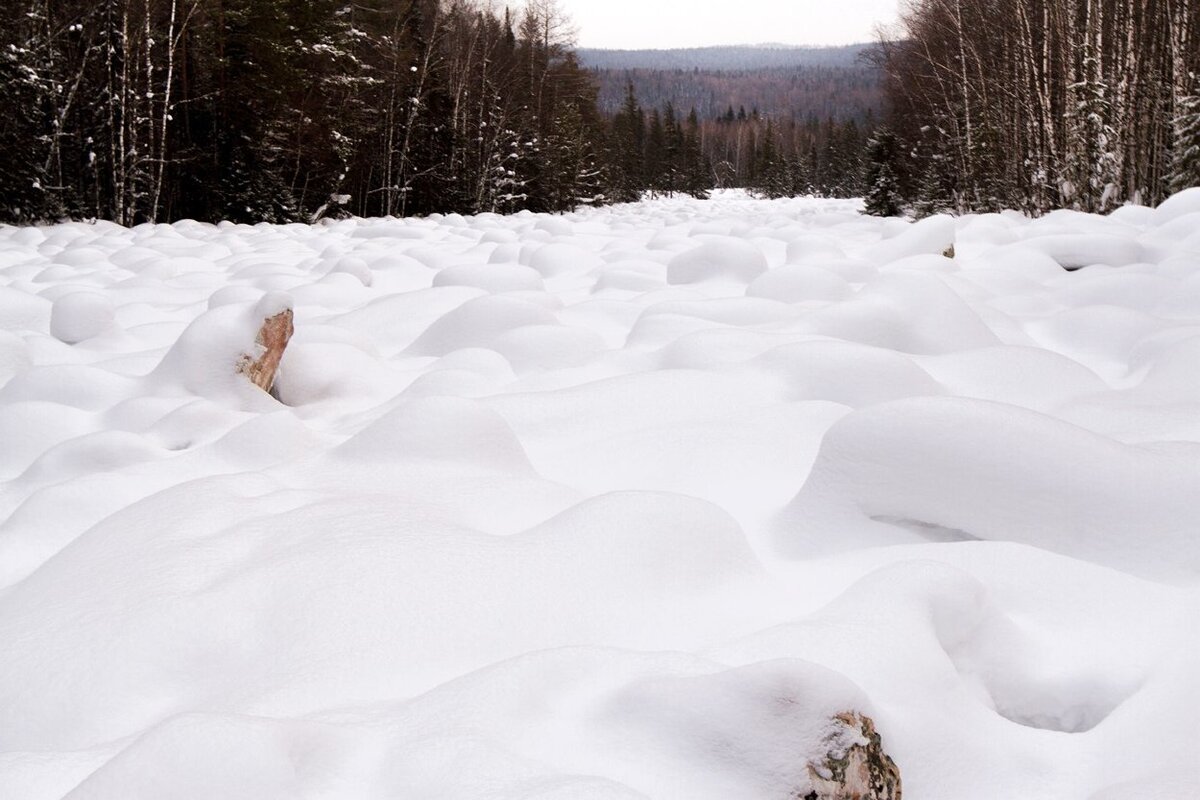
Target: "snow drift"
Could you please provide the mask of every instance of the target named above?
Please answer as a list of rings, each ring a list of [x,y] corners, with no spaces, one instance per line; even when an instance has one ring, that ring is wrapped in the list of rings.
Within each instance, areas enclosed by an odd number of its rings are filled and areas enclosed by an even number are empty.
[[[1127,208],[1106,221],[1083,215],[938,217],[916,224],[860,217],[853,202],[718,195],[710,202],[665,199],[570,214],[327,221],[315,227],[83,224],[0,231],[0,796],[24,799],[210,797],[788,798],[814,786],[810,763],[858,743],[837,715],[870,714],[911,798],[1094,800],[1125,796],[1190,797],[1199,779],[1200,703],[1200,253],[1195,240],[1199,189],[1152,210]],[[236,372],[264,317],[290,308],[296,323],[270,397]]]

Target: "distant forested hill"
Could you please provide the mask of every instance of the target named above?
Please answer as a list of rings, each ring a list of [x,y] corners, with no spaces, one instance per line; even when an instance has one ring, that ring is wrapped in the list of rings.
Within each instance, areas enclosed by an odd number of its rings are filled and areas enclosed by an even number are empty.
[[[863,119],[869,110],[878,110],[881,94],[878,69],[859,58],[867,44],[836,47],[786,47],[782,46],[716,47],[667,50],[579,50],[580,63],[595,74],[600,88],[599,104],[603,112],[614,113],[624,100],[627,83],[632,82],[639,101],[646,107],[657,108],[669,102],[684,113],[694,107],[701,120],[717,119],[731,110],[753,112],[779,119]]]
[[[864,192],[864,153],[868,136],[875,130],[883,96],[880,70],[862,54],[873,46],[867,44],[836,47],[736,46],[665,50],[579,50],[580,64],[594,76],[599,92],[598,105],[614,132],[616,172],[633,187],[668,193],[695,185],[743,186],[770,196],[811,193],[833,196],[855,196]]]
[[[653,50],[577,49],[578,56],[585,67],[595,69],[628,69],[632,68],[670,70],[678,69],[723,70],[743,70],[781,68],[800,66],[813,67],[854,67],[858,62],[858,56],[870,44],[856,44],[836,47],[805,47],[778,45],[730,46]]]

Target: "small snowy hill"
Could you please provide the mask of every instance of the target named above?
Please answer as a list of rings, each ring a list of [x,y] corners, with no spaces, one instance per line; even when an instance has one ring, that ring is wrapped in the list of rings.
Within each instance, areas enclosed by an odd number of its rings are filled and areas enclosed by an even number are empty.
[[[754,200],[736,192],[550,215],[335,221],[313,227],[216,225],[0,227],[0,798],[106,798],[789,798],[816,786],[808,760],[855,744],[829,727],[842,712],[869,714],[902,775],[906,796],[923,800],[1094,800],[1192,797],[1200,768],[1200,189],[1152,210],[1129,207],[1105,218],[1061,211],[1034,222],[1013,214],[905,221],[861,217],[855,201]],[[296,326],[272,399],[235,372],[263,317],[292,307]]]

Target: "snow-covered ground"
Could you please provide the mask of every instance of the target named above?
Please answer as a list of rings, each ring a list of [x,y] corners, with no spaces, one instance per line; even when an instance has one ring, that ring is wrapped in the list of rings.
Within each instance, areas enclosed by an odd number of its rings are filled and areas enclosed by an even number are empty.
[[[907,223],[859,216],[855,202],[668,199],[568,215],[339,221],[315,227],[72,224],[0,231],[0,798],[789,798],[806,785],[805,763],[830,715],[853,707],[873,716],[912,800],[1193,798],[1200,783],[1200,189],[1153,210],[1128,207],[1105,219],[1062,211],[1033,222],[1011,214]],[[278,383],[281,405],[233,372],[264,314],[292,302],[297,328]]]

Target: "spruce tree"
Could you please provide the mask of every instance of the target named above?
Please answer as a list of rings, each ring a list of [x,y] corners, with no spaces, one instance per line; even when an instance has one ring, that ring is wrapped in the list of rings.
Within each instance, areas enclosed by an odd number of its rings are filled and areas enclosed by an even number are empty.
[[[773,121],[768,120],[755,156],[755,180],[753,188],[757,193],[769,198],[778,198],[790,195],[792,189],[790,176],[791,168],[789,163],[779,152],[777,137]]]
[[[700,138],[700,125],[696,109],[692,108],[688,116],[684,133],[684,166],[682,191],[699,199],[708,199],[712,185],[711,165],[702,150]]]
[[[920,175],[913,178],[913,209],[916,215],[921,218],[944,212],[957,212],[962,210],[959,176],[955,168],[954,158],[955,142],[946,129],[940,126],[931,126],[923,132],[914,160],[914,175]]]
[[[868,143],[867,150],[868,164],[866,178],[867,189],[865,197],[865,212],[870,215],[884,217],[899,216],[902,212],[902,203],[899,159],[900,161],[900,146],[895,134],[886,128],[876,132]]]
[[[636,201],[645,187],[645,167],[644,163],[645,135],[645,121],[643,111],[637,100],[632,81],[627,83],[625,99],[621,108],[612,119],[612,145],[610,159],[613,166],[613,199],[620,202]]]
[[[666,165],[666,150],[664,126],[660,113],[657,109],[651,109],[648,131],[646,136],[644,161],[647,188],[655,192],[663,192],[665,183],[664,176]]]
[[[662,189],[671,197],[679,188],[681,168],[681,160],[683,153],[683,136],[674,106],[669,100],[664,107],[662,118],[663,122],[663,130],[664,152],[662,175]]]

